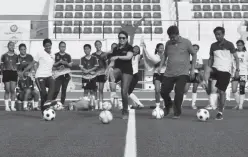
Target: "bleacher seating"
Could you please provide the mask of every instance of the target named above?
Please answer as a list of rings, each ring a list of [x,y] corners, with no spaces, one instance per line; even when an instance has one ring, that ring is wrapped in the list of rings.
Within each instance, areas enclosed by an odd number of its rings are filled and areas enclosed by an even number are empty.
[[[103,33],[110,34],[114,34],[118,33],[121,29],[121,24],[123,23],[134,24],[143,17],[151,19],[155,19],[152,22],[148,20],[143,22],[136,31],[138,35],[139,34],[147,34],[151,33],[158,34],[162,35],[164,32],[161,20],[163,15],[161,7],[161,0],[55,0],[54,8],[53,13],[54,11],[53,21],[54,19],[54,26],[53,33],[60,34],[72,34],[76,33],[91,34],[98,34]],[[80,32],[78,27],[82,27],[81,28]]]

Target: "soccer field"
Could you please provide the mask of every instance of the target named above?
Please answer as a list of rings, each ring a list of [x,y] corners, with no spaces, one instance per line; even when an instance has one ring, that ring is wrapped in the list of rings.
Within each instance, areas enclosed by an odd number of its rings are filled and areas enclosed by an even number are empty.
[[[248,130],[247,119],[248,117],[247,110],[238,111],[227,108],[224,113],[224,120],[218,121],[214,120],[216,112],[211,110],[210,114],[211,116],[209,122],[200,122],[196,120],[196,110],[189,109],[190,101],[185,101],[181,119],[175,120],[170,118],[171,116],[166,117],[161,120],[156,120],[151,118],[152,109],[146,108],[139,110],[131,110],[129,121],[122,120],[120,111],[116,109],[112,111],[114,118],[110,124],[103,124],[98,120],[99,111],[57,111],[57,116],[55,120],[47,122],[42,120],[40,112],[0,112],[0,123],[1,127],[0,134],[0,156],[25,157],[166,157],[209,157],[213,156],[224,157],[246,157],[248,152],[247,148],[248,138],[243,138],[248,136]],[[201,107],[207,105],[207,101],[198,101]],[[233,101],[229,101],[227,106],[234,106]],[[149,102],[144,102],[145,106],[149,106]]]

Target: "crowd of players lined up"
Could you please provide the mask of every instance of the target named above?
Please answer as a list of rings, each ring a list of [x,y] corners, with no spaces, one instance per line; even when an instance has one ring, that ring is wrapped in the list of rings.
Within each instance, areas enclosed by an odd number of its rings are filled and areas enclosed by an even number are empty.
[[[156,108],[160,108],[160,95],[164,100],[163,108],[165,112],[165,116],[169,114],[173,105],[174,113],[173,118],[180,118],[183,99],[188,90],[191,83],[193,83],[192,108],[196,110],[197,88],[200,83],[206,90],[209,95],[210,104],[206,109],[219,109],[215,119],[219,120],[223,119],[223,109],[226,99],[225,92],[229,83],[232,74],[233,74],[232,85],[236,100],[238,104],[236,108],[241,110],[244,101],[245,87],[245,83],[247,79],[247,68],[248,58],[243,40],[237,41],[237,50],[234,45],[224,38],[225,30],[223,27],[216,27],[213,31],[217,40],[211,45],[210,52],[210,57],[207,66],[203,66],[202,59],[196,54],[199,50],[199,45],[192,45],[190,41],[180,36],[179,31],[177,26],[170,26],[167,31],[170,40],[166,44],[160,43],[155,46],[155,55],[161,58],[159,63],[153,64],[154,68],[153,82],[155,86],[155,92]],[[59,42],[59,52],[54,55],[51,51],[52,43],[51,39],[44,39],[43,42],[44,51],[37,53],[34,57],[26,53],[26,44],[19,44],[20,55],[17,55],[14,50],[15,45],[12,41],[8,43],[8,51],[1,57],[3,80],[5,87],[5,91],[4,98],[6,111],[15,111],[16,87],[18,83],[18,94],[17,99],[23,101],[23,109],[27,110],[27,104],[30,99],[34,99],[33,108],[38,109],[38,105],[39,95],[41,98],[40,108],[42,112],[47,106],[54,104],[61,87],[61,103],[65,104],[67,86],[71,78],[70,75],[72,64],[71,56],[65,52],[66,48],[66,42]],[[111,95],[111,99],[116,98],[116,83],[121,81],[121,94],[123,107],[122,111],[123,119],[128,119],[128,96],[132,99],[139,108],[144,106],[132,92],[138,82],[138,67],[140,61],[145,54],[141,55],[140,50],[146,51],[146,46],[144,42],[140,46],[133,46],[128,43],[128,32],[122,31],[118,34],[119,44],[113,43],[110,52],[103,52],[101,49],[102,45],[101,41],[96,40],[95,44],[96,52],[91,55],[91,45],[85,44],[83,48],[86,55],[81,58],[79,67],[82,71],[82,86],[84,89],[84,96],[94,100],[93,103],[95,109],[102,109],[103,99],[103,88],[107,78],[110,83]],[[174,103],[170,97],[170,92],[174,89],[175,93]],[[33,80],[34,80],[38,89],[40,94],[35,90]],[[29,75],[34,71],[35,75],[34,79]],[[237,92],[238,83],[240,86],[240,92]],[[9,107],[9,96],[12,104]],[[97,98],[97,89],[99,92],[99,98]],[[193,57],[190,62],[190,55]]]

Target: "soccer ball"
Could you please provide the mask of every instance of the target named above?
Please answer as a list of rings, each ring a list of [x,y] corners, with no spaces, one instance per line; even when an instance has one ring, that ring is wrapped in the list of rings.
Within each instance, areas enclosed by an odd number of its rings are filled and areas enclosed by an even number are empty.
[[[113,120],[113,116],[111,112],[106,110],[104,111],[102,111],[99,116],[99,120],[104,124],[108,124],[109,123]]]
[[[197,115],[198,120],[203,121],[207,121],[210,117],[209,111],[205,109],[199,109],[197,112],[196,117]]]
[[[58,103],[54,106],[53,107],[54,110],[63,110],[64,108],[62,103],[60,102],[56,102]]]
[[[107,101],[103,103],[103,110],[111,110],[112,106],[113,105],[109,102]]]
[[[152,112],[152,117],[156,119],[162,119],[164,117],[164,113],[163,109],[159,108],[155,108]]]
[[[56,116],[56,112],[52,109],[49,109],[49,108],[43,111],[43,117],[46,121],[50,121],[54,120]]]

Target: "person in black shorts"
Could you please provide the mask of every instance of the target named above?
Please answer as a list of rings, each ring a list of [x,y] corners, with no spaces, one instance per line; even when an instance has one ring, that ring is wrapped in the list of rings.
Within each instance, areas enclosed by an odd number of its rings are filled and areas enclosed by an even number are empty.
[[[102,110],[103,98],[103,93],[104,85],[106,81],[107,76],[106,76],[105,72],[107,67],[107,57],[101,57],[103,56],[107,56],[103,54],[107,54],[101,50],[102,46],[102,42],[98,40],[96,41],[95,42],[96,52],[91,55],[95,56],[98,60],[98,63],[99,65],[97,69],[97,74],[96,81],[98,82],[99,98],[98,107],[96,108],[100,108],[98,109]]]
[[[1,68],[3,76],[2,81],[4,84],[5,93],[4,94],[5,110],[8,111],[16,111],[15,104],[16,94],[15,89],[17,84],[18,76],[17,70],[18,62],[18,57],[16,53],[14,51],[15,46],[14,42],[10,41],[7,46],[8,48],[8,52],[4,53],[1,58]],[[11,107],[9,107],[9,97],[11,100]]]
[[[96,79],[97,73],[96,71],[99,65],[96,57],[90,54],[91,52],[91,45],[87,44],[85,44],[84,47],[85,56],[80,59],[80,64],[79,66],[82,71],[82,87],[84,90],[84,98],[87,100],[90,94],[90,100],[93,100],[90,102],[94,102],[94,104],[91,104],[91,107],[95,106],[95,109],[98,109],[96,97],[97,96],[97,92]]]
[[[44,50],[40,52],[36,53],[36,55],[34,55],[34,61],[29,64],[24,70],[22,74],[22,75],[26,72],[33,68],[35,64],[38,64],[38,67],[35,74],[35,80],[40,93],[41,101],[41,107],[42,115],[44,110],[53,106],[57,104],[57,102],[52,98],[54,98],[55,84],[55,80],[54,80],[52,71],[54,63],[55,63],[55,57],[53,53],[51,52],[52,42],[50,39],[45,39],[44,38],[43,43]],[[48,87],[48,91],[47,93],[47,89]]]
[[[61,89],[61,103],[64,105],[66,97],[66,93],[68,84],[71,78],[70,74],[71,72],[71,68],[73,63],[71,58],[70,54],[69,54],[65,52],[66,48],[66,43],[62,41],[59,44],[59,49],[60,51],[55,54],[54,74],[55,82],[55,86],[54,99],[56,99]]]
[[[110,60],[114,62],[114,64],[112,72],[112,76],[110,82],[111,82],[110,86],[112,93],[111,92],[111,97],[112,97],[116,94],[115,83],[116,83],[121,80],[121,92],[123,107],[122,111],[123,119],[128,119],[128,92],[133,76],[132,62],[133,52],[133,48],[128,42],[128,36],[127,32],[123,31],[122,31],[118,33],[119,43],[116,48],[114,48],[112,56]]]

